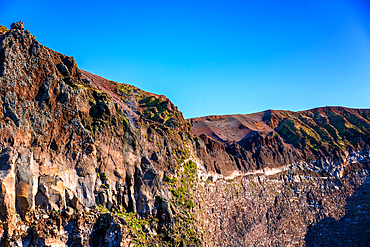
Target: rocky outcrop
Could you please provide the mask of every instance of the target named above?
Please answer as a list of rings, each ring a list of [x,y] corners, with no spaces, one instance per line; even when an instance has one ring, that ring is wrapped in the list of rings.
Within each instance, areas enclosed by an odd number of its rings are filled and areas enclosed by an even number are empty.
[[[146,220],[159,218],[159,224],[149,224],[148,229],[156,234],[163,232],[158,241],[169,238],[165,233],[174,227],[169,226],[174,209],[169,205],[171,198],[169,188],[161,184],[167,175],[173,173],[189,157],[191,142],[189,127],[176,107],[165,97],[148,93],[129,85],[115,83],[79,70],[74,59],[51,50],[41,45],[24,27],[23,22],[12,24],[11,29],[0,36],[0,91],[1,103],[0,114],[1,190],[0,203],[3,227],[2,244],[7,245],[21,241],[23,234],[31,229],[32,238],[28,244],[37,244],[40,238],[44,245],[52,245],[54,240],[82,245],[89,244],[91,232],[95,232],[92,222],[78,220],[79,224],[86,224],[87,229],[82,230],[76,242],[58,235],[62,231],[72,233],[68,222],[54,222],[51,212],[70,214],[73,219],[79,213],[100,208],[125,215],[130,212]],[[42,211],[52,220],[49,225],[62,224],[58,234],[49,238],[40,233],[41,227],[32,228],[32,224],[37,221],[35,211]],[[110,222],[116,222],[113,232],[123,229],[124,223],[108,217]],[[125,232],[135,241],[139,233]],[[95,228],[100,229],[106,220],[99,221]],[[20,223],[23,230],[19,231]]]

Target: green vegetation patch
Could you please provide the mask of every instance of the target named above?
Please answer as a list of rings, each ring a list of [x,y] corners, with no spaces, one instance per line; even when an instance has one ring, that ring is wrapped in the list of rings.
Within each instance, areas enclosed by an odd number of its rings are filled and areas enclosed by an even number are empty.
[[[108,213],[112,215],[116,215],[124,226],[126,227],[132,237],[135,246],[152,246],[161,243],[162,241],[161,237],[151,233],[151,228],[157,228],[159,222],[157,218],[151,217],[147,219],[142,219],[137,213],[129,212],[130,213],[122,212],[118,212],[114,213],[100,205],[98,209],[100,213],[104,214]]]
[[[117,87],[122,97],[132,96],[134,94],[135,88],[133,86],[126,84],[117,84]]]
[[[159,97],[152,96],[148,96],[139,101],[140,105],[144,110],[142,113],[143,116],[148,119],[159,122],[165,125],[166,126],[171,126],[171,123],[174,118],[174,112],[170,110],[168,106],[169,104],[168,100],[165,100]]]
[[[177,209],[178,213],[176,217],[172,227],[173,235],[173,241],[175,244],[180,244],[183,246],[200,246],[200,241],[196,234],[194,225],[196,224],[194,217],[195,204],[194,201],[193,194],[195,183],[197,179],[197,167],[196,163],[190,160],[190,161],[183,163],[183,171],[178,171],[177,178],[167,178],[168,184],[173,195],[171,201],[173,206]]]
[[[10,30],[7,29],[9,28],[4,27],[6,26],[0,25],[0,32],[5,33]]]
[[[320,150],[328,153],[335,151],[344,152],[345,150],[359,148],[361,143],[365,140],[370,133],[370,123],[367,112],[362,112],[362,114],[355,112],[339,112],[333,111],[329,112],[317,111],[312,112],[311,111],[298,113],[290,112],[282,112],[279,117],[280,121],[278,125],[275,129],[284,139],[290,142],[296,147],[302,149],[308,148],[319,152]]]

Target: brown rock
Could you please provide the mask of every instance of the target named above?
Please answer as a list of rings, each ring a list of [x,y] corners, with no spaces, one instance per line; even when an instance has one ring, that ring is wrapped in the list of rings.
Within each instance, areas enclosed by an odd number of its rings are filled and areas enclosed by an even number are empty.
[[[11,29],[15,30],[16,29],[20,30],[24,30],[24,23],[21,21],[14,23],[11,25]]]

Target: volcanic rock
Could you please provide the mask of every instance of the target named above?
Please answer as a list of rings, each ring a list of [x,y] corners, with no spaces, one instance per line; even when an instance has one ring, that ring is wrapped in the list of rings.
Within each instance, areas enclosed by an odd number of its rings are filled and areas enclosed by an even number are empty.
[[[370,209],[367,203],[370,193],[369,180],[370,148],[370,110],[338,107],[319,108],[301,112],[269,111],[246,115],[211,116],[187,120],[172,102],[164,96],[150,93],[130,85],[113,82],[79,69],[75,59],[44,47],[20,23],[13,23],[10,30],[0,28],[0,246],[269,246],[338,246],[342,245],[369,246],[368,238]]]

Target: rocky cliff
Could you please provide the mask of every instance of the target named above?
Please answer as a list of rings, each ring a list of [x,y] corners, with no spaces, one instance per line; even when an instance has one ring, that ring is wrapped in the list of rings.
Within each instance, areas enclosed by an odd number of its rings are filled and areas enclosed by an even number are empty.
[[[149,234],[156,237],[141,239],[148,245],[152,245],[150,241],[171,243],[179,241],[167,231],[178,231],[180,235],[192,230],[182,229],[189,224],[184,221],[174,226],[176,208],[171,207],[172,194],[166,181],[189,160],[192,143],[189,126],[175,106],[166,97],[148,93],[129,85],[112,82],[78,69],[75,60],[42,46],[19,22],[12,25],[11,29],[0,36],[0,56],[1,132],[0,136],[1,184],[0,202],[2,217],[2,245],[34,246],[38,244],[75,246],[84,245],[106,245],[115,246],[118,242],[127,245]],[[190,233],[184,240],[194,243],[200,242]],[[122,217],[110,217],[112,211]]]
[[[250,115],[216,116],[185,120],[179,110],[164,96],[149,93],[130,85],[113,82],[79,69],[74,59],[44,47],[19,22],[11,25],[10,29],[0,26],[0,240],[2,246],[249,246],[317,246],[334,244],[366,246],[369,242],[368,233],[369,197],[370,191],[368,187],[370,111],[341,108],[320,108],[302,112],[270,111]]]

